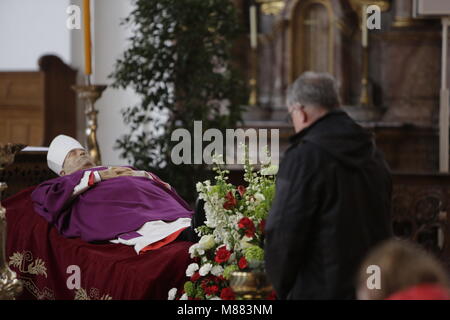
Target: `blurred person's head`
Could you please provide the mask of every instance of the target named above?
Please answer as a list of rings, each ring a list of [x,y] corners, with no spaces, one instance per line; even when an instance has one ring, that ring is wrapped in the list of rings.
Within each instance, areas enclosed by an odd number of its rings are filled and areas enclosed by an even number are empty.
[[[357,298],[361,300],[402,299],[437,299],[438,296],[448,296],[449,281],[448,275],[443,267],[437,259],[417,244],[404,240],[393,240],[386,241],[369,253],[360,268],[357,281]],[[374,267],[380,271],[380,288],[373,288],[367,283],[372,274]]]
[[[288,90],[287,97],[287,107],[293,123],[296,132],[301,131],[309,126],[333,109],[340,107],[339,95],[336,81],[333,76],[327,73],[321,73],[308,71],[302,74],[291,86]]]

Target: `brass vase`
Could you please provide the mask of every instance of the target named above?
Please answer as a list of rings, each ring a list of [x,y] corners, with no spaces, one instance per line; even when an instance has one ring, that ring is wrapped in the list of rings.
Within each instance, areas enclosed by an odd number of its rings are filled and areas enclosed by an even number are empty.
[[[238,298],[245,300],[263,300],[267,298],[269,294],[273,291],[273,288],[269,282],[266,274],[262,271],[236,271],[231,274],[230,279],[230,286],[231,288]]]

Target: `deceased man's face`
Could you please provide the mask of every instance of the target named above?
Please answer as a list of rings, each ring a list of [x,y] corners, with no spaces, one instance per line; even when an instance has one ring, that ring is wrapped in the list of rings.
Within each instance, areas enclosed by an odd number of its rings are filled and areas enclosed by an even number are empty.
[[[91,157],[87,153],[84,149],[74,149],[68,153],[65,159],[63,166],[63,170],[60,175],[68,175],[80,170],[91,168],[95,166],[95,164]]]

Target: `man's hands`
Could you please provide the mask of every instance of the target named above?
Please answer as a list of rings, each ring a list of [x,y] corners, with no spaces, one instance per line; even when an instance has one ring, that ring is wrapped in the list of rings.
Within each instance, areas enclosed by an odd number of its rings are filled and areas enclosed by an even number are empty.
[[[111,168],[104,170],[98,171],[100,176],[102,180],[106,180],[118,177],[125,176],[132,176],[134,175],[134,171],[130,168],[124,167],[111,167]]]
[[[163,181],[162,181],[156,177],[153,177],[153,175],[144,171],[134,171],[133,169],[125,167],[111,167],[111,168],[104,170],[98,171],[98,172],[100,176],[101,180],[107,180],[123,176],[124,176],[146,177],[157,182],[163,185],[168,189],[171,190],[171,186],[167,183]]]

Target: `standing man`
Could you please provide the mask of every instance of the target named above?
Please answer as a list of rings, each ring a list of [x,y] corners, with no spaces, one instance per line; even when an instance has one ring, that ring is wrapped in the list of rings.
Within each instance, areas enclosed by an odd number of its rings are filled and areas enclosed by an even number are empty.
[[[308,72],[299,77],[289,90],[287,103],[296,133],[291,139],[291,145],[284,155],[277,178],[276,196],[267,221],[265,256],[267,273],[280,299],[355,299],[354,279],[359,265],[372,247],[391,236],[390,208],[392,184],[389,168],[375,145],[373,137],[341,110],[336,82],[330,74]]]

